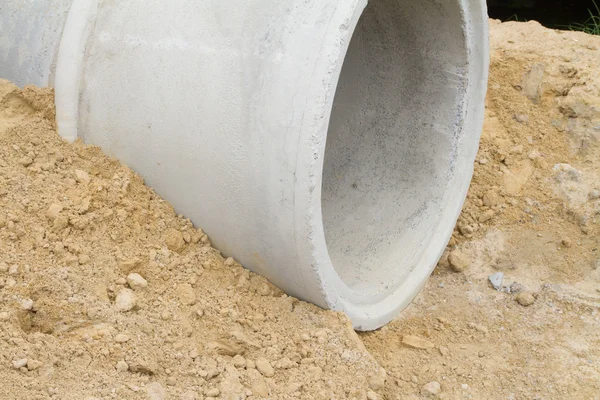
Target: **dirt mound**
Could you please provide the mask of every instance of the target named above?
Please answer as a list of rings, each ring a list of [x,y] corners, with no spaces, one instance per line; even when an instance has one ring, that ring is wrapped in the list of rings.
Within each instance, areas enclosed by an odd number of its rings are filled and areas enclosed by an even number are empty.
[[[492,58],[485,126],[470,193],[449,247],[424,291],[398,319],[376,332],[356,335],[345,316],[323,310],[288,296],[212,248],[208,237],[145,186],[141,178],[94,147],[63,142],[55,132],[51,90],[31,88],[20,89],[0,80],[0,399],[304,399],[531,398],[597,398],[600,391],[600,139],[600,39],[579,33],[551,31],[535,23],[500,23],[491,21]]]
[[[51,90],[28,87],[22,91],[7,81],[0,81],[0,298],[0,399],[90,399],[94,398],[153,399],[171,398],[200,399],[288,398],[293,399],[365,398],[381,388],[381,369],[361,343],[346,317],[288,297],[261,277],[247,271],[232,259],[225,259],[211,245],[206,235],[182,217],[145,185],[140,177],[95,147],[65,143],[56,135]]]

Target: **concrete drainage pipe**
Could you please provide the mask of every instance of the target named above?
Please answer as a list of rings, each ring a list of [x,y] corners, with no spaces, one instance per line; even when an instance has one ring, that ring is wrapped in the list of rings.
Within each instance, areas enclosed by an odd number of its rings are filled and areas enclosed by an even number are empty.
[[[218,248],[296,297],[348,314],[358,330],[376,329],[391,320],[422,288],[447,243],[467,192],[482,123],[488,63],[487,20],[484,0],[371,0],[324,0],[316,1],[278,0],[244,1],[132,0],[120,2],[97,0],[53,0],[45,3],[10,0],[1,7],[0,75],[19,84],[55,85],[59,132],[68,139],[78,138],[99,146],[140,173],[155,190],[206,231]]]

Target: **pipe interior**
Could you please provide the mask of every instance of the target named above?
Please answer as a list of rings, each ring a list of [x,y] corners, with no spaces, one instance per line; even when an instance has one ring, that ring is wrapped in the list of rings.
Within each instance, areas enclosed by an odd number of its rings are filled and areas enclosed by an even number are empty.
[[[400,283],[414,268],[432,268],[418,263],[445,206],[447,190],[453,179],[452,168],[459,144],[460,118],[466,82],[466,53],[461,10],[458,1],[414,0],[371,0],[362,14],[355,29],[344,61],[335,96],[327,135],[322,184],[322,213],[326,242],[330,258],[336,271],[345,284],[357,292],[370,295],[383,292]]]

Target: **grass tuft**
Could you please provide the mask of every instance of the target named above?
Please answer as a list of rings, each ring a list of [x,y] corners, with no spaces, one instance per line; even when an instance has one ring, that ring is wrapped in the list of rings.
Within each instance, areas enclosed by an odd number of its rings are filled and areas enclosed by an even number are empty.
[[[600,8],[595,0],[592,0],[595,10],[588,10],[590,16],[585,22],[581,23],[575,23],[568,26],[569,29],[573,31],[579,31],[594,35],[600,35]]]

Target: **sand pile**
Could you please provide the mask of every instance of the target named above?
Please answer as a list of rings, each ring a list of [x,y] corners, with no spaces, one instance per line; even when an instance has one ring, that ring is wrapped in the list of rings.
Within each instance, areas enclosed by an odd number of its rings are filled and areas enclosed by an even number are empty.
[[[361,343],[344,315],[326,311],[285,295],[266,280],[244,269],[232,259],[224,259],[201,230],[196,229],[144,184],[141,178],[94,147],[63,142],[55,132],[51,90],[29,87],[21,91],[7,81],[0,81],[0,298],[0,399],[91,399],[96,398],[147,399],[195,399],[220,399],[271,398],[285,399],[374,398],[383,385],[383,372]]]
[[[492,58],[485,126],[470,193],[450,244],[425,290],[400,318],[378,331],[357,336],[343,315],[322,310],[288,296],[212,248],[208,237],[159,198],[138,176],[96,148],[63,143],[55,133],[51,90],[31,88],[22,90],[0,80],[0,399],[329,399],[596,398],[600,392],[600,126],[600,39],[579,33],[550,31],[535,23],[491,23]]]

